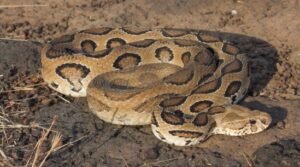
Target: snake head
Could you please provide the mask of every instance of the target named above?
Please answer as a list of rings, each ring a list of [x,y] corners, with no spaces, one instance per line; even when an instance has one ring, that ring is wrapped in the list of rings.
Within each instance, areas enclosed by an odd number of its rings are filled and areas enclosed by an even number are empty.
[[[236,105],[229,105],[227,106],[223,106],[224,110],[224,112],[217,114],[213,115],[214,118],[216,122],[216,126],[213,131],[213,134],[221,134],[233,136],[239,136],[258,133],[268,128],[272,120],[271,116],[268,113],[257,110],[251,110],[242,106]]]

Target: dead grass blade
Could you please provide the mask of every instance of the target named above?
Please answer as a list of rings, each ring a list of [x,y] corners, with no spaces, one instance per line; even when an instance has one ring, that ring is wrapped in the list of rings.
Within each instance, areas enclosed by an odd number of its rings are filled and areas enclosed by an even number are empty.
[[[53,138],[51,143],[51,147],[42,161],[39,166],[40,167],[42,167],[44,164],[46,160],[50,155],[50,154],[54,152],[54,149],[60,146],[61,146],[62,139],[62,135],[59,133],[57,133]]]
[[[244,153],[243,154],[243,155],[248,165],[248,167],[255,167],[253,160],[252,160],[248,154]]]
[[[51,124],[49,128],[45,131],[44,130],[40,138],[36,144],[33,151],[34,155],[33,158],[32,163],[32,167],[36,167],[36,166],[38,159],[41,155],[41,154],[40,150],[42,145],[47,138],[47,137],[49,134],[53,126],[56,122],[57,121],[57,117],[56,115],[53,119]],[[26,167],[28,166],[32,158],[32,156],[33,154],[31,154],[25,166]],[[44,161],[43,159],[42,163]],[[46,158],[45,156],[44,159]],[[49,151],[51,151],[50,149]]]

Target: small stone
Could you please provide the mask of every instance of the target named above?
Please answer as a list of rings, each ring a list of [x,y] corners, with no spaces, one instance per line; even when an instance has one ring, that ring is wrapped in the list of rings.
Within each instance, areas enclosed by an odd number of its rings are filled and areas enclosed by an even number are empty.
[[[51,105],[53,102],[53,100],[48,98],[44,99],[42,99],[41,102],[42,105],[47,106]]]
[[[231,13],[233,15],[237,15],[238,14],[237,10],[232,10]]]
[[[285,122],[284,121],[280,121],[276,123],[276,127],[280,129],[285,129]]]

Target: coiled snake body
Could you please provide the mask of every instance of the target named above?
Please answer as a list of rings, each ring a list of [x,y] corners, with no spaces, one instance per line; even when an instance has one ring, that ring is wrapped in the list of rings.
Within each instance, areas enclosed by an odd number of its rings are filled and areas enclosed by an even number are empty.
[[[124,27],[126,28],[102,28],[85,30],[56,39],[45,45],[42,51],[42,76],[51,88],[61,93],[77,97],[86,95],[91,111],[104,121],[116,124],[131,125],[142,125],[151,124],[153,132],[157,138],[168,143],[180,146],[193,145],[205,140],[213,134],[222,134],[234,136],[257,133],[267,128],[271,121],[271,117],[266,113],[259,111],[253,111],[235,104],[246,95],[250,82],[248,59],[235,45],[201,31],[178,29],[145,29]]]

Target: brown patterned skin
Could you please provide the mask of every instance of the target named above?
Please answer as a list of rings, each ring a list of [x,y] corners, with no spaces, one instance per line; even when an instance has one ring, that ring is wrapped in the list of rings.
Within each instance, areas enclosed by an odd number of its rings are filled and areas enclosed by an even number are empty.
[[[145,29],[124,27],[126,28],[102,28],[85,30],[71,35],[67,35],[54,40],[45,46],[42,51],[42,76],[52,89],[64,94],[79,97],[86,96],[92,112],[105,121],[116,124],[131,125],[142,125],[151,124],[153,132],[157,138],[163,141],[180,146],[193,145],[205,140],[213,134],[224,134],[233,136],[257,133],[267,128],[271,121],[271,117],[266,113],[258,111],[253,111],[235,104],[246,95],[250,80],[248,73],[248,64],[247,57],[234,45],[209,34],[204,34],[200,31],[177,29]]]

